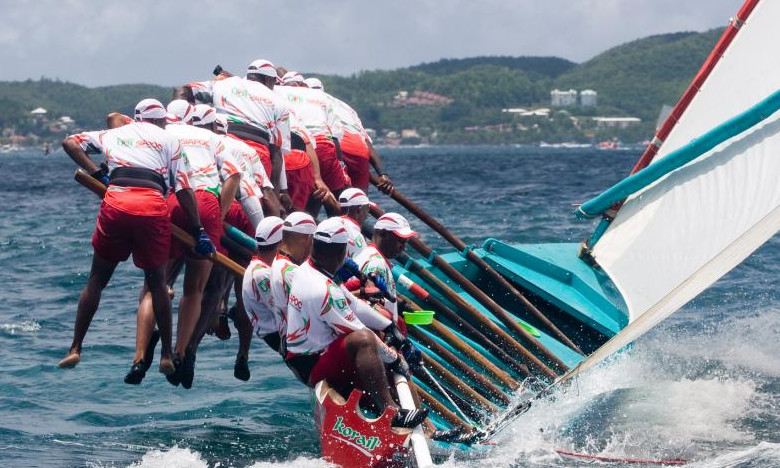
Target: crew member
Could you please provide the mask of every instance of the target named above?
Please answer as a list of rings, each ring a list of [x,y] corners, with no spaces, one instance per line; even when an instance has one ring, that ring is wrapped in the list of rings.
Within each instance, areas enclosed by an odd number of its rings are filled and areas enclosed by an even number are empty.
[[[158,100],[144,99],[135,106],[135,122],[103,132],[89,144],[97,145],[106,156],[105,169],[99,169],[91,160],[81,146],[85,141],[73,136],[65,139],[62,146],[75,163],[109,186],[99,211],[96,228],[92,240],[94,252],[89,279],[79,298],[73,342],[67,356],[59,362],[59,367],[74,367],[79,361],[84,337],[98,307],[102,292],[119,262],[124,261],[132,254],[134,264],[144,270],[145,284],[149,291],[160,333],[162,344],[159,371],[169,376],[176,371],[171,355],[171,302],[166,284],[165,268],[171,242],[168,210],[164,196],[169,184],[166,176],[172,172],[175,176],[175,193],[186,219],[197,239],[195,251],[198,255],[207,255],[214,251],[214,246],[202,226],[193,192],[190,187],[190,170],[182,157],[179,140],[164,130],[166,110]]]
[[[296,72],[288,72],[283,79],[284,86],[280,86],[276,88],[277,93],[284,98],[299,120],[314,138],[316,155],[317,155],[322,179],[333,194],[337,196],[345,188],[349,186],[345,171],[341,166],[338,142],[342,135],[342,130],[330,100],[322,91],[308,89],[303,83],[301,75]]]
[[[351,259],[361,252],[365,248],[367,244],[366,240],[361,231],[361,228],[368,216],[370,207],[369,200],[363,190],[356,188],[347,188],[339,195],[339,200],[342,210],[342,217],[349,236],[349,241],[347,247],[347,257]]]
[[[398,213],[386,213],[380,217],[374,225],[373,242],[354,257],[355,262],[366,277],[371,278],[374,283],[381,282],[389,296],[396,297],[396,286],[392,271],[392,266],[387,259],[395,259],[404,252],[407,240],[418,235],[410,226],[407,220]],[[394,322],[398,324],[398,306],[397,301],[385,297],[384,308],[392,313]]]
[[[271,216],[263,219],[258,225],[255,236],[257,247],[255,255],[247,268],[243,279],[242,294],[245,311],[249,318],[256,335],[270,344],[267,336],[278,335],[279,325],[278,315],[275,311],[274,298],[271,289],[271,277],[272,265],[278,253],[282,239],[284,221],[280,218]]]
[[[168,124],[166,131],[179,139],[191,170],[190,182],[195,194],[205,231],[213,238],[217,250],[224,253],[220,240],[223,233],[222,223],[240,184],[240,174],[237,162],[228,154],[217,151],[221,140],[211,130],[216,114],[209,106],[195,107],[183,100],[173,100],[168,107]],[[184,246],[177,241],[171,245],[168,283],[172,285],[178,273],[176,263],[184,255],[185,270],[183,294],[180,300],[177,327],[177,337],[174,360],[177,364],[177,372],[167,377],[171,384],[190,388],[194,372],[195,355],[190,349],[189,344],[200,318],[204,289],[212,268],[212,262],[206,259],[185,255]],[[142,299],[138,313],[139,333],[136,346],[136,356],[132,367],[125,379],[126,383],[137,384],[143,379],[143,364],[148,341],[153,329],[153,318],[148,301]],[[181,208],[174,198],[169,197],[168,204],[172,222],[185,230],[190,228],[183,217]]]
[[[348,237],[341,218],[330,218],[319,224],[315,233],[312,256],[297,269],[289,297],[286,340],[286,362],[303,382],[312,387],[323,379],[343,395],[359,384],[381,412],[386,407],[398,408],[392,397],[385,368],[409,376],[408,367],[401,356],[382,342],[370,329],[381,330],[392,326],[391,321],[354,297],[350,297],[331,279],[344,262]],[[397,427],[415,427],[423,421],[427,414],[427,409],[399,410],[391,424]]]
[[[333,100],[335,112],[344,129],[344,135],[340,143],[343,161],[346,165],[348,174],[353,186],[367,191],[370,179],[369,168],[369,162],[374,168],[378,175],[378,189],[387,194],[392,193],[393,184],[386,172],[383,162],[379,154],[373,146],[371,138],[365,130],[361,121],[356,111],[346,103],[325,92],[324,86],[318,78],[308,78],[303,81],[311,89],[320,90]]]
[[[293,283],[295,272],[299,265],[309,258],[311,253],[313,237],[316,229],[316,222],[309,214],[302,212],[293,212],[284,219],[283,234],[281,247],[272,264],[271,281],[271,290],[274,302],[274,310],[278,326],[276,334],[267,334],[263,338],[271,348],[283,354],[281,348],[281,337],[286,333],[287,323],[286,319],[289,295]]]

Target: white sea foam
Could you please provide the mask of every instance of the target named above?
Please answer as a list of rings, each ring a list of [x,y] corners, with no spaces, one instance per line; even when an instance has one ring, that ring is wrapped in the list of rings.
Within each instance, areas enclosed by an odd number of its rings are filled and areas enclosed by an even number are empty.
[[[175,446],[169,449],[159,450],[152,450],[144,454],[141,460],[131,465],[130,468],[220,468],[225,465],[219,462],[213,465],[209,465],[198,452],[187,448],[182,448]],[[329,468],[335,466],[320,459],[305,457],[300,457],[289,461],[275,462],[268,461],[256,462],[247,468]]]
[[[23,321],[18,323],[14,323],[0,324],[0,329],[9,332],[10,334],[25,333],[29,333],[36,332],[41,329],[41,326],[36,319],[31,320]]]
[[[729,466],[730,460],[750,460],[753,455],[775,461],[769,464],[780,466],[780,445],[762,444],[743,453],[724,453],[725,447],[746,446],[757,443],[754,435],[739,422],[756,410],[763,397],[758,379],[766,375],[780,375],[778,352],[773,354],[780,332],[780,319],[775,311],[766,310],[754,316],[724,320],[707,332],[688,338],[661,330],[604,366],[578,376],[568,390],[554,399],[536,402],[528,412],[497,437],[498,447],[476,461],[449,461],[449,466],[508,466],[519,462],[523,465],[555,465],[563,461],[554,450],[559,449],[620,458],[713,460],[714,466]]]
[[[163,450],[152,450],[143,455],[141,460],[131,465],[131,467],[146,468],[209,468],[208,464],[199,453],[186,448],[182,448],[175,446],[171,448]]]

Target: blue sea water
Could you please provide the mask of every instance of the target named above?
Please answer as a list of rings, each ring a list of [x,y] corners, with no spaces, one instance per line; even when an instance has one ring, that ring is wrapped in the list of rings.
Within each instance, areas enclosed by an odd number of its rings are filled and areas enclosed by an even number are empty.
[[[308,392],[265,346],[254,344],[251,355],[252,380],[244,384],[231,376],[237,339],[221,342],[207,336],[199,352],[194,386],[190,391],[170,386],[160,374],[150,372],[140,387],[123,384],[134,350],[135,307],[143,275],[129,264],[121,265],[106,291],[84,347],[81,365],[70,371],[55,367],[70,343],[76,302],[88,272],[91,253],[90,238],[98,205],[97,198],[72,180],[73,164],[62,152],[47,157],[30,152],[0,155],[0,466],[237,466],[322,467]],[[539,403],[498,438],[498,445],[475,460],[457,456],[445,462],[449,466],[579,466],[558,456],[556,449],[624,458],[684,458],[697,467],[780,466],[780,239],[776,236],[748,260],[610,364],[580,377],[566,394]],[[493,237],[514,242],[578,242],[594,227],[572,219],[573,206],[620,179],[634,163],[638,152],[520,147],[433,147],[384,150],[385,160],[398,188],[471,244]],[[446,243],[410,217],[428,242],[444,252]],[[374,192],[371,196],[387,211],[399,209],[392,201]]]

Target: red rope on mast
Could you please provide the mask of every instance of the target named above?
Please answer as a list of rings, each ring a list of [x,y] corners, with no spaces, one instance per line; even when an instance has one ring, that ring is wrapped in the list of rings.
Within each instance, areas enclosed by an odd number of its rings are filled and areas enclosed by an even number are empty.
[[[656,155],[662,142],[666,139],[681,117],[712,71],[734,39],[742,25],[748,18],[760,0],[746,0],[734,19],[721,37],[705,62],[670,114],[656,134],[654,139],[631,170],[631,175],[646,167]]]

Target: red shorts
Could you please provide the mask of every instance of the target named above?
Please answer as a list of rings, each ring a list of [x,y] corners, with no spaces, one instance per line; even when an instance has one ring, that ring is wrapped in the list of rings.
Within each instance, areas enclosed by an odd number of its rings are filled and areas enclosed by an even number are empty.
[[[233,200],[224,221],[246,234],[251,238],[254,238],[255,234],[255,229],[252,225],[241,204],[237,201]]]
[[[326,138],[317,138],[316,143],[316,152],[320,166],[321,177],[323,181],[330,190],[335,193],[344,188],[348,185],[344,172],[337,157],[335,145],[332,141]]]
[[[97,219],[97,225],[92,237],[92,244],[96,254],[107,260],[115,262],[126,261],[132,253],[134,264],[141,269],[150,270],[156,269],[166,264],[171,245],[170,222],[169,214],[149,216],[128,213],[103,202],[100,207]],[[165,204],[161,196],[160,203]]]
[[[213,193],[201,190],[194,191],[201,223],[207,234],[219,253],[225,253],[220,241],[223,231],[221,215],[221,210],[219,200]],[[179,204],[175,194],[171,194],[168,198],[168,204],[171,222],[176,225],[189,232],[192,226],[188,221],[186,216]],[[185,251],[189,251],[186,246],[177,240],[172,241],[170,251],[170,258],[180,258]]]
[[[298,169],[286,171],[288,187],[288,193],[296,210],[303,211],[314,188],[314,176],[311,164]]]
[[[267,175],[270,179],[272,171],[272,167],[270,153],[268,146],[251,140],[245,140],[237,137],[233,135],[230,135],[243,142],[253,148],[258,156],[263,165]]]
[[[342,156],[347,168],[347,172],[351,180],[352,186],[360,189],[367,193],[370,181],[370,160],[361,156],[345,152],[342,149]]]
[[[331,343],[323,352],[312,369],[309,378],[309,385],[313,386],[322,379],[326,380],[329,384],[343,395],[349,395],[352,389],[360,385],[360,380],[352,358],[347,352],[345,343],[347,335],[342,335]]]

